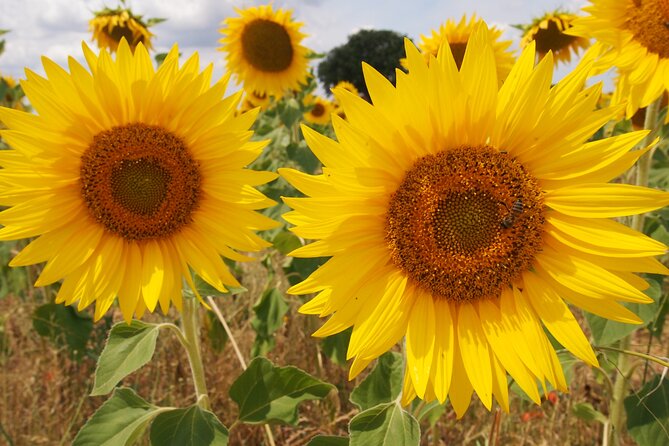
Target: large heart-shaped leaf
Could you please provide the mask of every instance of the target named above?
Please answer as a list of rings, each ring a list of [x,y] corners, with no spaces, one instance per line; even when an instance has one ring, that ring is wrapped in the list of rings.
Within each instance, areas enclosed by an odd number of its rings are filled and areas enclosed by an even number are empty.
[[[117,388],[109,399],[95,412],[78,433],[73,442],[73,446],[118,446],[133,445],[142,434],[151,420],[163,412],[171,409],[157,407],[145,401],[132,390],[127,388]]]
[[[264,357],[256,357],[232,385],[229,392],[230,396],[239,406],[239,420],[248,423],[262,423],[275,422],[293,424],[297,424],[297,409],[300,402],[313,399],[321,399],[334,389],[333,385],[321,381],[294,366],[284,367],[277,367]]]
[[[154,352],[159,329],[158,325],[133,320],[130,325],[120,322],[112,327],[106,344],[99,358],[95,374],[94,387],[90,394],[94,396],[109,393],[124,377],[140,368],[152,358]]]

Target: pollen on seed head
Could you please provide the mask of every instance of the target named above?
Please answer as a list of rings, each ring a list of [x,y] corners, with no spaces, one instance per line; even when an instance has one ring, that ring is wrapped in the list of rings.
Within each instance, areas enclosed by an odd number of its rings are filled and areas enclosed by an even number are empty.
[[[666,24],[669,23],[669,3],[665,0],[643,0],[645,1],[631,2],[627,9],[627,19],[625,23],[626,28],[633,34],[636,41],[642,45],[650,52],[658,55],[663,58],[669,58],[669,29]]]
[[[91,216],[109,231],[129,240],[138,240],[164,237],[172,234],[192,220],[192,212],[198,207],[201,179],[198,163],[191,156],[182,140],[161,127],[135,123],[127,125],[115,127],[97,134],[81,158],[80,181],[82,196]]]
[[[471,301],[498,295],[503,287],[511,285],[530,265],[541,247],[544,216],[542,193],[536,181],[517,160],[493,148],[485,146],[456,148],[420,158],[407,172],[405,178],[391,198],[386,216],[386,238],[393,263],[407,274],[414,283],[430,292],[433,296],[454,301]]]

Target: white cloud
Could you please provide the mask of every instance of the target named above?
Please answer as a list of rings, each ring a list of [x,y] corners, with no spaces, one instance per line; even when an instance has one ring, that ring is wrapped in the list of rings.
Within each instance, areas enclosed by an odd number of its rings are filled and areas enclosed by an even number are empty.
[[[363,28],[390,29],[417,39],[450,18],[458,20],[465,12],[469,15],[475,12],[486,20],[506,30],[504,38],[518,40],[520,34],[508,25],[518,23],[528,23],[533,17],[563,4],[576,11],[586,4],[586,0],[506,0],[502,9],[498,0],[454,0],[437,2],[430,0],[387,0],[383,2],[358,0],[274,0],[274,6],[294,9],[293,19],[304,23],[302,30],[309,35],[305,40],[305,45],[318,52],[325,52],[346,42],[348,36]],[[114,0],[0,0],[0,29],[12,29],[11,33],[4,36],[7,50],[0,58],[0,73],[22,78],[24,66],[41,73],[40,56],[44,55],[65,66],[68,54],[82,61],[81,41],[91,44],[88,23],[93,11],[108,5],[116,5]],[[221,20],[235,14],[234,9],[264,4],[268,1],[245,0],[127,0],[133,11],[147,18],[162,17],[168,20],[151,28],[157,37],[154,43],[157,51],[166,51],[177,41],[184,57],[199,50],[202,63],[214,63],[216,76],[222,75],[224,69],[223,54],[217,50]]]

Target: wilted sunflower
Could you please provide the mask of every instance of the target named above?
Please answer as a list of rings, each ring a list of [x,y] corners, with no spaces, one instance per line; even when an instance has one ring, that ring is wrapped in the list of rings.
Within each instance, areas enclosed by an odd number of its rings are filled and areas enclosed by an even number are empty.
[[[102,317],[117,296],[125,319],[154,310],[158,302],[166,312],[172,302],[180,310],[183,278],[193,287],[191,269],[219,291],[238,284],[220,256],[236,260],[248,259],[234,250],[255,251],[268,245],[251,231],[273,227],[273,222],[253,211],[274,203],[250,186],[262,184],[274,178],[274,174],[243,169],[260,154],[265,142],[249,142],[255,112],[234,116],[240,93],[224,99],[226,80],[211,84],[212,65],[200,72],[197,52],[179,68],[177,46],[173,47],[157,72],[146,49],[139,43],[134,54],[123,40],[114,61],[104,49],[97,57],[85,44],[83,50],[90,72],[71,57],[68,72],[44,57],[46,79],[27,69],[24,89],[37,115],[0,107],[0,118],[10,129],[0,133],[13,149],[0,152],[0,206],[10,206],[0,213],[0,241],[37,237],[11,261],[12,267],[47,262],[35,285],[40,287],[64,279],[55,300],[83,308],[95,302],[95,319]]]
[[[330,123],[331,115],[334,109],[333,103],[324,98],[317,96],[308,96],[305,100],[305,104],[311,107],[303,116],[305,120],[312,123],[324,125]]]
[[[280,9],[274,12],[271,5],[236,10],[240,16],[224,19],[225,26],[219,31],[225,36],[218,41],[223,45],[220,50],[226,52],[227,69],[236,74],[247,90],[263,91],[281,98],[286,90],[296,90],[300,88],[300,83],[305,84],[307,80],[307,58],[308,50],[300,44],[305,35],[299,31],[303,23],[291,21],[291,10]]]
[[[536,51],[539,58],[543,58],[549,51],[553,52],[554,60],[556,64],[559,62],[570,62],[572,54],[576,55],[580,49],[586,49],[589,45],[589,39],[565,34],[566,30],[572,27],[572,21],[578,17],[575,15],[557,10],[552,12],[549,12],[540,17],[535,19],[530,25],[518,27],[524,32],[520,45],[524,49],[531,41],[536,41]]]
[[[429,63],[430,57],[436,56],[443,43],[447,42],[449,46],[457,67],[460,68],[462,63],[466,48],[469,40],[474,31],[483,20],[473,14],[468,21],[465,14],[457,24],[454,20],[448,20],[439,27],[438,31],[432,30],[431,36],[421,35],[421,41],[418,46],[423,53],[425,60]],[[488,28],[488,37],[492,46],[494,55],[496,59],[497,77],[500,83],[504,81],[511,69],[515,60],[514,53],[507,50],[512,42],[499,40],[503,32],[495,27]]]
[[[573,35],[597,39],[597,45],[603,47],[604,54],[598,62],[598,72],[614,66],[618,68],[619,79],[614,100],[627,102],[626,114],[629,119],[637,109],[648,105],[669,89],[669,26],[669,3],[665,0],[590,0],[591,4],[583,9],[588,15],[575,20],[571,29],[566,32]]]
[[[544,332],[545,327],[564,347],[589,364],[597,365],[597,358],[566,302],[615,321],[637,323],[641,320],[617,301],[651,302],[642,291],[648,284],[634,272],[669,273],[653,256],[666,253],[666,246],[611,219],[647,211],[669,204],[669,193],[628,185],[607,183],[632,165],[644,151],[629,152],[648,132],[641,131],[587,143],[588,138],[618,111],[614,109],[595,110],[601,86],[583,87],[593,61],[589,60],[552,88],[553,59],[549,54],[535,67],[534,43],[528,46],[499,90],[494,49],[484,23],[473,32],[459,71],[447,44],[428,65],[417,49],[407,40],[408,74],[399,74],[396,87],[366,64],[363,69],[373,105],[343,90],[334,91],[346,110],[347,121],[332,117],[338,143],[304,126],[305,140],[323,164],[323,174],[312,176],[286,168],[279,172],[307,198],[283,198],[293,210],[284,216],[298,236],[316,241],[292,252],[297,257],[331,257],[307,279],[287,290],[293,294],[318,294],[299,311],[331,318],[313,335],[328,336],[353,326],[347,357],[352,358],[351,378],[406,336],[406,370],[403,397],[405,405],[414,398],[450,400],[459,417],[465,413],[474,390],[488,409],[493,397],[508,411],[507,372],[535,402],[540,403],[538,384],[547,381],[562,391],[567,387],[556,353]]]
[[[152,49],[151,39],[154,35],[148,29],[150,25],[162,21],[161,19],[153,19],[149,22],[144,22],[141,16],[134,15],[130,9],[120,7],[115,9],[105,8],[100,11],[96,11],[94,18],[90,20],[89,27],[93,34],[93,39],[97,44],[100,49],[109,49],[112,53],[116,51],[122,39],[125,38],[133,51],[140,42],[148,49]]]

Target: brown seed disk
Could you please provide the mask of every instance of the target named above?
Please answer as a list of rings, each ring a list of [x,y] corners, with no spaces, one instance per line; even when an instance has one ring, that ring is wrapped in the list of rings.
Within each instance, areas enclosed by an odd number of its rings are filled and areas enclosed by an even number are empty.
[[[551,20],[548,24],[547,28],[539,28],[534,37],[536,44],[536,50],[540,55],[544,55],[551,51],[556,52],[568,48],[577,38],[577,37],[565,34],[555,21]]]
[[[311,115],[315,117],[320,117],[324,115],[325,113],[325,108],[322,104],[318,103],[316,103],[313,107],[311,111]]]
[[[458,70],[461,68],[466,50],[468,42],[453,42],[448,44],[449,46]]]
[[[96,135],[91,144],[81,157],[80,179],[82,195],[91,216],[109,231],[128,240],[139,240],[168,237],[192,220],[192,213],[197,207],[200,194],[201,179],[198,162],[192,158],[184,142],[179,138],[161,127],[135,123],[109,129]]]
[[[244,26],[241,38],[243,55],[246,61],[260,71],[271,72],[280,72],[285,70],[291,65],[293,58],[293,49],[290,36],[285,28],[280,24],[270,20],[262,19],[257,19]]]
[[[669,58],[669,1],[665,0],[635,0],[628,2],[626,27],[634,36],[635,40],[645,47],[649,52],[657,54],[660,58]]]
[[[541,250],[543,226],[545,221],[542,193],[537,182],[516,159],[491,147],[483,146],[457,148],[421,158],[408,170],[402,183],[391,197],[386,218],[386,238],[393,263],[406,273],[415,284],[427,290],[434,296],[456,302],[465,302],[499,295],[503,287],[508,286],[531,267],[534,257]]]

